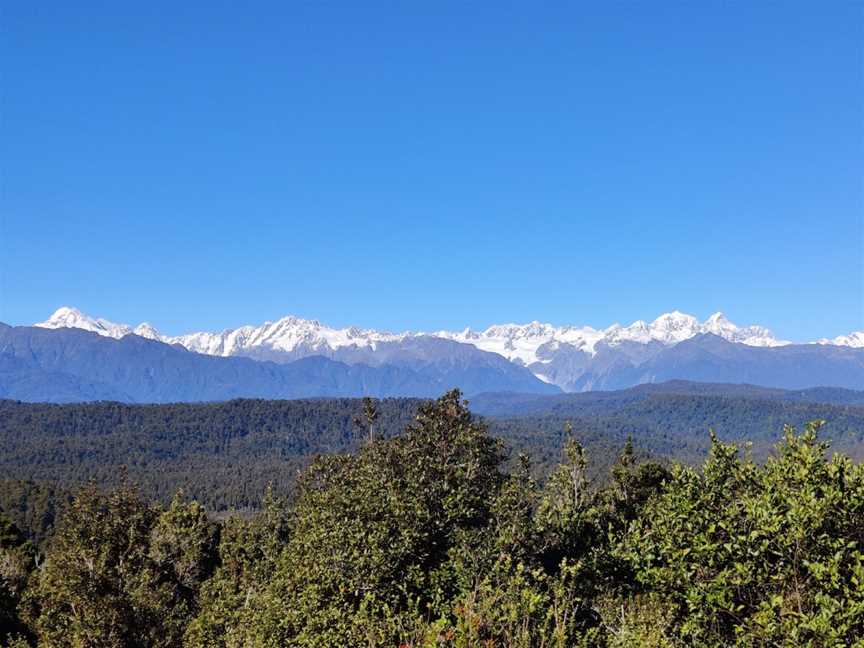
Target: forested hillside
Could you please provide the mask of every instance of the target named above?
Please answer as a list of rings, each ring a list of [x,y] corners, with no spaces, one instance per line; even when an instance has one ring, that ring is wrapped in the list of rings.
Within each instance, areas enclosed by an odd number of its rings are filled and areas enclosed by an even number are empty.
[[[215,510],[256,506],[264,489],[271,484],[276,492],[286,493],[298,473],[315,454],[336,452],[355,447],[367,431],[355,421],[362,411],[361,399],[324,399],[287,401],[240,400],[211,404],[183,404],[134,406],[117,403],[98,403],[65,405],[29,404],[0,400],[0,468],[6,478],[53,482],[64,487],[79,485],[91,479],[103,484],[116,484],[123,468],[148,496],[166,501],[179,489]],[[377,433],[388,437],[402,430],[413,417],[419,401],[408,399],[385,399],[378,402]]]
[[[527,456],[508,463],[505,445],[468,411],[456,391],[421,406],[403,434],[385,440],[374,432],[380,416],[371,402],[363,408],[366,430],[357,453],[320,455],[301,474],[290,502],[268,493],[257,515],[214,521],[200,505],[179,494],[168,505],[150,502],[129,482],[107,490],[88,485],[66,506],[52,541],[39,551],[0,513],[0,640],[16,646],[184,646],[507,647],[797,646],[860,646],[864,626],[864,468],[839,454],[828,459],[815,422],[798,435],[790,427],[764,466],[742,456],[735,447],[715,440],[701,469],[639,460],[628,443],[618,454],[603,486],[590,484],[584,447],[567,432],[560,461],[542,485],[535,480]]]
[[[671,381],[666,383],[641,385],[627,390],[546,396],[502,394],[481,394],[471,400],[472,409],[496,421],[515,421],[551,432],[569,421],[577,431],[620,440],[631,435],[637,444],[654,455],[696,463],[701,462],[709,446],[709,427],[724,440],[749,443],[758,459],[763,459],[777,440],[785,424],[801,426],[812,420],[825,420],[823,435],[831,440],[832,446],[849,454],[854,458],[864,458],[864,392],[833,388],[815,388],[803,390],[782,390],[749,385],[699,383],[683,381]]]
[[[3,476],[0,502],[34,538],[43,537],[50,525],[52,501],[92,478],[99,484],[117,484],[124,470],[147,497],[167,503],[178,489],[213,512],[254,509],[268,484],[279,495],[289,495],[297,475],[317,454],[357,449],[368,434],[361,399],[312,399],[291,401],[241,400],[208,404],[134,405],[107,403],[56,405],[0,401],[0,470]],[[510,463],[519,451],[532,456],[534,477],[543,481],[559,460],[568,427],[589,453],[588,476],[603,482],[614,458],[630,437],[639,455],[665,461],[677,460],[694,465],[702,462],[710,446],[709,427],[726,441],[749,442],[756,460],[763,460],[787,423],[800,427],[812,420],[826,420],[822,436],[855,459],[864,457],[864,406],[842,404],[857,401],[861,393],[827,390],[806,395],[826,402],[800,401],[801,393],[741,386],[672,383],[612,392],[544,397],[499,394],[479,396],[470,403],[485,415],[491,434],[506,441],[512,449]],[[400,434],[413,417],[421,400],[386,399],[375,402],[374,435],[387,438]]]

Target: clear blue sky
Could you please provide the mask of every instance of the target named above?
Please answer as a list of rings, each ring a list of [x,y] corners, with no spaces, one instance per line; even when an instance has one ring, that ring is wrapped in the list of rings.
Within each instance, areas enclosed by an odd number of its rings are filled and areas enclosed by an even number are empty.
[[[783,337],[800,340],[864,329],[864,194],[864,4],[857,2],[765,2],[427,3],[9,2],[0,9],[2,83],[0,209],[0,321],[32,324],[66,303],[120,322],[150,321],[167,333],[229,327],[294,314],[324,321],[400,330],[473,327],[531,319],[602,326],[680,309],[702,317],[721,309],[738,323],[762,322]]]

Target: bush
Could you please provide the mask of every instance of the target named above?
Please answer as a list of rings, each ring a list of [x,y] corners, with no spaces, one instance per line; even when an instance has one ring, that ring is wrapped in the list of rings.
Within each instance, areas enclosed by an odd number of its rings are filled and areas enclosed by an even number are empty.
[[[817,441],[818,424],[811,424],[800,437],[789,427],[776,455],[762,467],[739,457],[738,449],[715,441],[702,473],[679,467],[662,495],[651,503],[623,539],[619,550],[632,566],[642,589],[659,595],[675,606],[675,634],[690,645],[725,645],[741,641],[749,645],[848,645],[864,636],[864,470],[841,456],[825,461],[826,445]]]

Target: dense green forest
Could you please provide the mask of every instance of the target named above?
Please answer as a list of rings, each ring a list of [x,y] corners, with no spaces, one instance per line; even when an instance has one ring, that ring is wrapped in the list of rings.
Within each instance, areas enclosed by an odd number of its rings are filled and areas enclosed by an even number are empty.
[[[114,403],[55,405],[0,401],[0,472],[0,506],[13,512],[16,522],[29,531],[34,523],[25,521],[27,515],[50,521],[48,494],[56,497],[91,480],[104,485],[115,485],[124,473],[138,485],[146,497],[168,503],[178,489],[213,512],[258,508],[262,491],[269,487],[280,496],[289,495],[298,474],[318,454],[357,449],[367,434],[362,418],[363,399],[314,399],[287,401],[240,400],[209,404],[133,405]],[[489,419],[493,434],[507,440],[510,445],[537,458],[537,474],[542,474],[559,459],[565,421],[514,418]],[[592,476],[604,474],[626,437],[625,433],[591,425],[579,425],[576,435],[596,458],[591,467]],[[421,401],[414,399],[384,399],[376,402],[375,434],[388,439],[401,433],[412,419]],[[27,513],[28,498],[34,498],[38,513]],[[36,528],[35,535],[44,535],[45,528]]]
[[[203,505],[211,514],[256,510],[262,494],[268,485],[278,497],[290,496],[297,476],[317,455],[357,450],[367,433],[362,420],[363,400],[346,398],[285,401],[239,400],[208,404],[136,405],[109,403],[57,405],[0,401],[0,504],[30,539],[41,543],[50,532],[58,512],[69,500],[71,492],[91,480],[101,485],[118,485],[123,474],[138,485],[144,497],[168,504],[177,490]],[[755,459],[762,461],[782,434],[784,423],[800,427],[812,420],[826,420],[821,435],[856,460],[864,458],[864,394],[840,390],[789,392],[747,386],[670,383],[619,391],[543,397],[507,394],[479,396],[472,405],[482,411],[491,434],[505,441],[510,449],[507,466],[511,469],[520,451],[532,457],[532,476],[542,483],[559,462],[567,428],[587,451],[589,479],[600,484],[607,479],[612,462],[628,438],[632,438],[637,457],[699,465],[710,448],[709,427],[725,441],[749,442]],[[375,434],[388,439],[401,433],[413,418],[420,401],[413,399],[376,400]],[[810,403],[806,398],[830,401]]]
[[[361,410],[355,452],[318,455],[300,472],[289,500],[265,491],[258,513],[214,519],[201,505],[180,492],[167,505],[147,498],[128,480],[106,489],[86,484],[56,514],[59,520],[52,536],[38,550],[8,518],[0,515],[0,623],[6,643],[16,646],[391,646],[395,647],[696,646],[864,646],[864,468],[843,455],[829,455],[815,422],[797,434],[789,427],[772,456],[762,463],[713,438],[705,463],[696,468],[641,459],[626,442],[605,479],[590,483],[585,449],[570,430],[564,430],[561,459],[540,484],[527,456],[511,457],[485,421],[472,415],[456,391],[434,402],[417,404],[403,434],[388,437],[380,431],[385,414],[370,402]]]
[[[337,452],[356,447],[365,432],[355,423],[363,408],[361,399],[315,399],[288,401],[240,400],[212,404],[130,405],[118,403],[98,403],[58,405],[0,401],[0,470],[6,479],[40,483],[48,481],[60,488],[73,488],[94,479],[99,484],[115,484],[124,469],[147,496],[167,503],[178,489],[215,511],[256,507],[268,484],[278,493],[287,493],[297,474],[315,454]],[[408,399],[387,399],[378,402],[377,432],[385,436],[395,435],[411,421],[419,401]],[[17,485],[19,491],[28,489],[26,483]],[[7,495],[0,490],[0,506]]]

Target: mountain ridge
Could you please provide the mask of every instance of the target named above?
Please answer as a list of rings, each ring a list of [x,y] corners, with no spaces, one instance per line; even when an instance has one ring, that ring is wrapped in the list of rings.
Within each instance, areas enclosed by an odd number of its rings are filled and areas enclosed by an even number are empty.
[[[182,347],[194,352],[217,357],[245,357],[284,364],[315,355],[351,365],[381,366],[391,364],[414,369],[435,364],[441,369],[479,365],[499,371],[505,370],[494,358],[528,369],[537,379],[566,391],[587,391],[609,387],[621,388],[662,378],[696,378],[698,374],[677,375],[659,366],[670,358],[666,350],[708,334],[732,344],[755,349],[794,347],[825,347],[824,356],[835,355],[834,347],[864,348],[864,332],[803,345],[777,339],[769,329],[758,325],[739,327],[718,311],[703,321],[677,310],[664,314],[649,322],[639,320],[627,326],[614,324],[602,330],[586,326],[556,326],[539,322],[494,325],[482,330],[393,333],[355,327],[335,329],[318,321],[289,316],[257,326],[247,325],[217,333],[199,332],[176,336],[163,335],[147,321],[134,327],[87,315],[72,307],[61,307],[47,320],[34,325],[41,328],[78,328],[119,340],[130,334]],[[704,365],[716,364],[705,378],[733,378],[737,372],[723,374],[706,349],[700,351]],[[683,362],[687,345],[675,354],[677,362]],[[692,373],[700,358],[688,358]],[[726,363],[735,354],[726,349]]]
[[[644,343],[655,340],[667,344],[677,343],[700,333],[713,333],[730,341],[756,346],[776,346],[792,343],[776,339],[770,329],[757,325],[738,327],[721,312],[716,312],[703,322],[692,316],[676,310],[662,314],[650,323],[640,319],[625,327],[616,323],[604,329],[572,325],[557,326],[535,320],[526,324],[494,324],[479,332],[468,328],[458,332],[443,330],[428,332],[406,331],[398,334],[353,326],[337,329],[328,326],[315,319],[305,319],[291,315],[256,326],[246,325],[217,332],[202,331],[173,336],[163,335],[147,321],[135,327],[88,315],[73,307],[63,306],[46,320],[33,326],[48,328],[79,328],[110,337],[118,338],[131,334],[172,343],[179,343],[191,350],[212,355],[231,355],[242,347],[266,345],[288,352],[304,342],[326,343],[332,349],[344,346],[372,346],[376,343],[399,341],[412,337],[438,337],[480,346],[481,341],[493,341],[486,350],[496,352],[511,360],[522,357],[513,344],[514,340],[526,341],[528,349],[553,341],[569,344],[593,352],[595,345],[601,342],[612,344],[627,341]],[[857,346],[860,340],[854,333],[848,336],[839,336],[836,343]],[[494,349],[494,343],[503,343],[504,350]],[[835,343],[824,338],[818,343]]]
[[[53,329],[0,325],[0,398],[45,401],[65,401],[114,400],[145,403],[216,401],[240,397],[277,399],[328,396],[437,396],[457,383],[468,394],[489,390],[492,384],[507,390],[524,390],[548,393],[559,389],[539,380],[526,369],[516,366],[497,356],[470,348],[473,356],[467,359],[452,355],[439,358],[437,362],[370,365],[359,363],[349,364],[321,356],[307,356],[288,363],[277,363],[245,357],[219,357],[192,352],[179,345],[166,343],[132,334],[117,338],[74,328]]]

